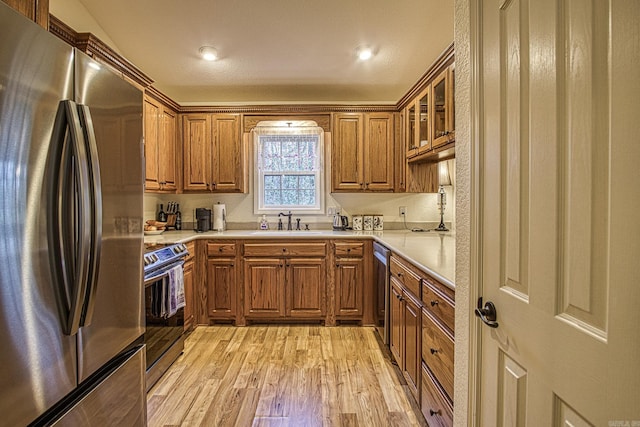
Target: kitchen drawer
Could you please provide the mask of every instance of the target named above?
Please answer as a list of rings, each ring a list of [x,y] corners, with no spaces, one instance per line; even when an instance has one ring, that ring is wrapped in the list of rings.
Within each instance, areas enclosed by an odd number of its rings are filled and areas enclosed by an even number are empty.
[[[455,328],[455,309],[453,301],[446,296],[437,289],[434,286],[434,282],[428,278],[422,280],[422,302],[432,315],[448,329],[451,334],[454,334]]]
[[[443,394],[438,386],[436,385],[435,380],[427,367],[423,363],[422,368],[422,378],[421,382],[422,386],[421,395],[421,410],[430,427],[449,427],[453,426],[453,406]]]
[[[362,257],[364,253],[364,242],[354,243],[335,243],[335,255],[338,257]]]
[[[244,244],[244,257],[254,257],[267,256],[271,257],[276,256],[326,256],[326,243],[289,243],[275,242],[273,243],[248,243]]]
[[[399,282],[417,298],[420,298],[420,285],[421,279],[405,265],[403,263],[399,258],[392,256],[390,260],[390,271],[392,276],[396,278]]]
[[[454,375],[454,341],[433,319],[428,313],[426,308],[423,308],[422,315],[422,359],[430,369],[449,397],[453,399]]]
[[[228,257],[235,256],[236,252],[236,246],[234,242],[223,243],[219,242],[207,242],[207,253],[208,257],[223,256]]]

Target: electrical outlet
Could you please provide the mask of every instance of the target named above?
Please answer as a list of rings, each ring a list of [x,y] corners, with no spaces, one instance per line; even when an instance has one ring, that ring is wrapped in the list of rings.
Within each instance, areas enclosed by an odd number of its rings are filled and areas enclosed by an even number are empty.
[[[400,206],[399,209],[399,215],[402,216],[406,216],[407,211],[407,207],[405,206]]]

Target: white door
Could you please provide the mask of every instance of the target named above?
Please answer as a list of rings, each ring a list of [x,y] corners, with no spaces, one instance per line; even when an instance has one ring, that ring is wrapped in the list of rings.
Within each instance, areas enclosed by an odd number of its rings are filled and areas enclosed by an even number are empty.
[[[481,230],[479,276],[482,297],[496,305],[498,327],[481,326],[476,424],[482,426],[640,426],[640,14],[640,0],[477,0],[481,25],[479,37],[480,139],[479,160]]]

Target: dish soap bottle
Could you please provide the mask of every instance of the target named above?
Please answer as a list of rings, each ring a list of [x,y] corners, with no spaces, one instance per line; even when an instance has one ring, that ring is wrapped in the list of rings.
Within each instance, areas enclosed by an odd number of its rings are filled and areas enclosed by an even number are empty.
[[[266,220],[266,215],[262,215],[259,226],[260,230],[267,230],[269,229],[269,225],[267,219]]]

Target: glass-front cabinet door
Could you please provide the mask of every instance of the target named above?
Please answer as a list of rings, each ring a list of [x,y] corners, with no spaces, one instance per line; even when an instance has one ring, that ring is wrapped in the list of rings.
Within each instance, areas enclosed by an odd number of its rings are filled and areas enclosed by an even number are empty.
[[[420,121],[417,129],[418,134],[417,136],[419,154],[431,150],[432,146],[431,125],[430,127],[431,120],[429,108],[430,104],[430,89],[428,86],[420,95],[418,99],[417,106],[418,112],[416,120]]]
[[[416,132],[416,112],[415,103],[410,103],[405,109],[405,123],[406,127],[405,132],[407,144],[407,150],[406,157],[410,158],[417,155]]]
[[[433,140],[432,147],[436,148],[454,140],[453,111],[453,90],[452,71],[450,67],[441,72],[433,81],[431,86],[433,101]]]

